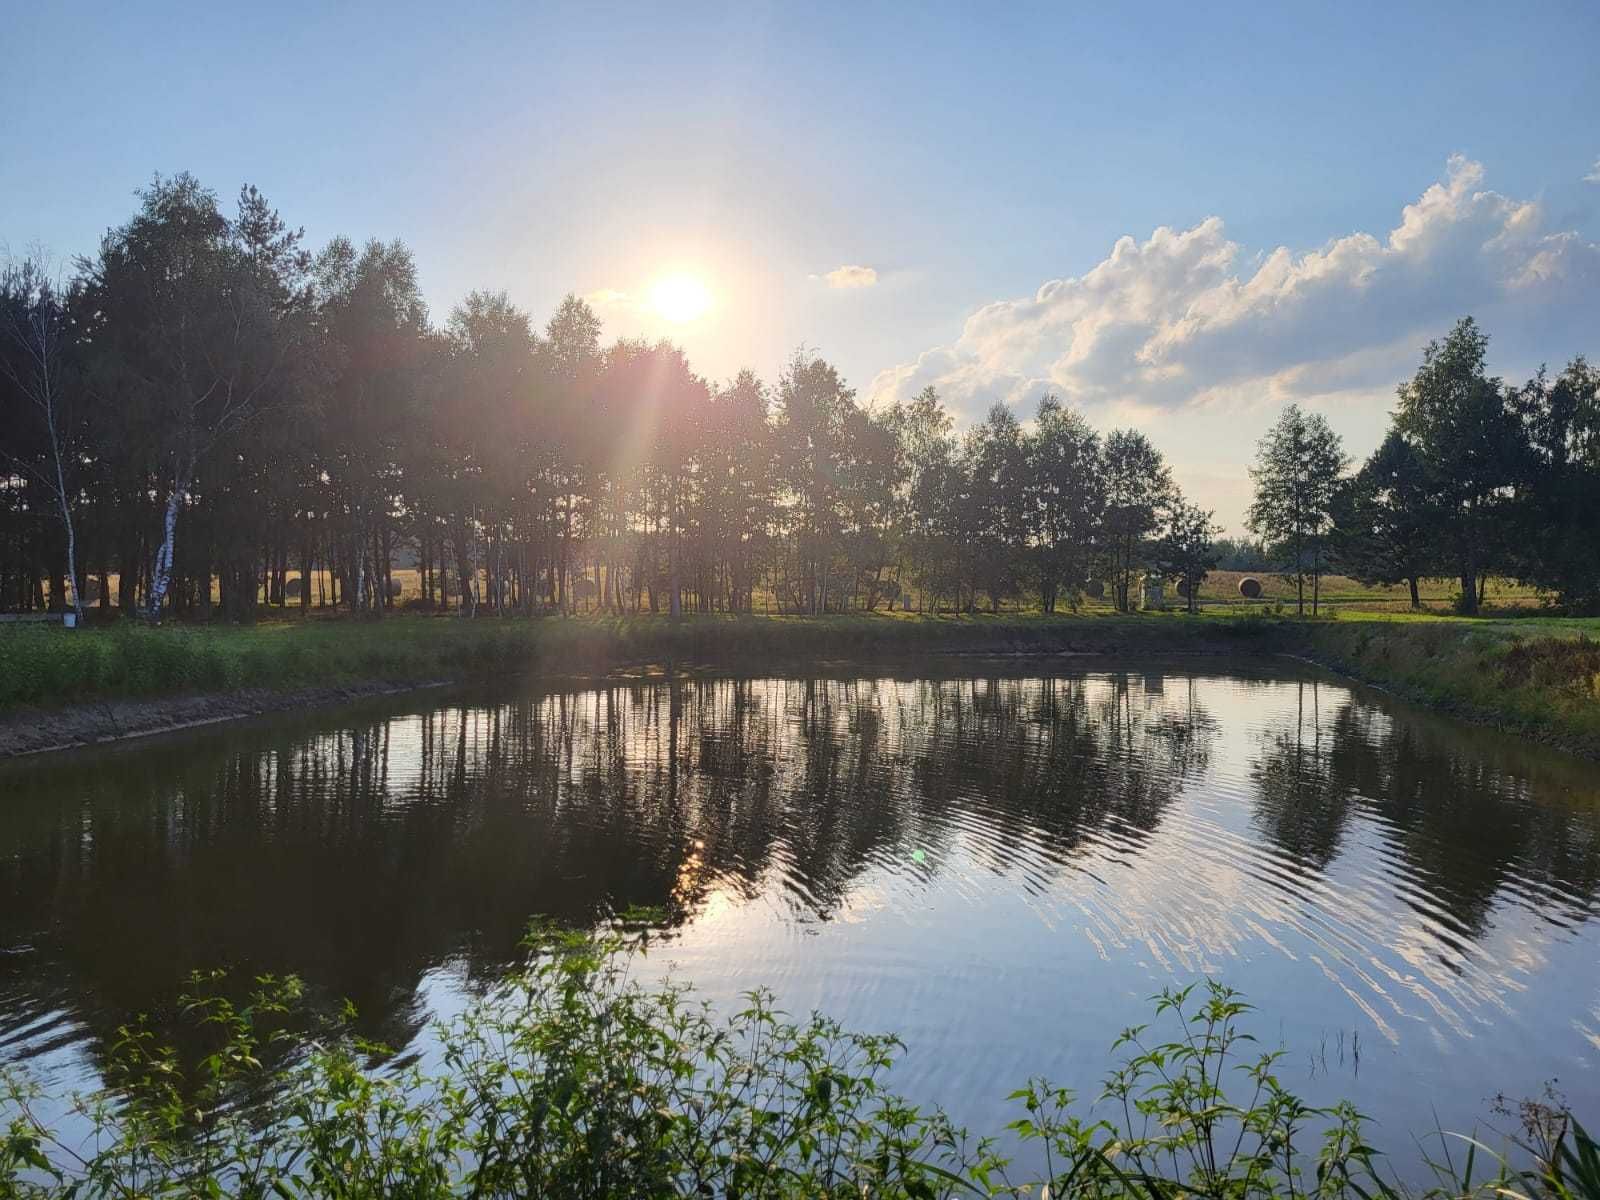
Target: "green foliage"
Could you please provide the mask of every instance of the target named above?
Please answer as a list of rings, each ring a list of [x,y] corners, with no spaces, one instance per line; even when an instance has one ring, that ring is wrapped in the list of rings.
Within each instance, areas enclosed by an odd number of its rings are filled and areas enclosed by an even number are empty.
[[[1250,1008],[1220,983],[1163,992],[1154,1000],[1156,1024],[1127,1030],[1114,1047],[1124,1055],[1092,1106],[1039,1079],[1011,1094],[1021,1113],[999,1137],[974,1140],[937,1109],[916,1107],[889,1089],[885,1079],[902,1047],[894,1037],[850,1032],[819,1014],[796,1022],[756,990],[739,1011],[723,1017],[675,983],[648,990],[629,980],[630,961],[648,945],[650,913],[628,913],[604,938],[536,927],[527,966],[437,1034],[446,1050],[441,1071],[385,1066],[388,1051],[349,1035],[347,1019],[308,1023],[298,980],[262,977],[244,1004],[222,998],[223,976],[198,977],[187,1009],[209,1046],[188,1069],[139,1026],[123,1030],[105,1092],[72,1096],[65,1128],[43,1123],[39,1085],[17,1070],[0,1076],[0,1196],[282,1197],[475,1196],[608,1197],[1167,1197],[1396,1196],[1352,1107],[1311,1108],[1284,1088],[1275,1073],[1276,1053],[1258,1053],[1239,1023]],[[1435,1162],[1441,1181],[1428,1195],[1600,1197],[1595,1143],[1562,1110],[1536,1106],[1539,1122],[1480,1180],[1475,1152],[1460,1166]]]
[[[1314,579],[1325,570],[1325,544],[1340,476],[1347,462],[1341,440],[1321,414],[1309,414],[1292,403],[1259,443],[1256,466],[1250,470],[1256,491],[1247,516],[1249,528],[1273,547],[1278,556],[1286,559],[1296,583],[1298,611],[1304,610],[1304,579],[1309,573]],[[1318,596],[1313,583],[1313,613],[1318,609]]]
[[[1393,429],[1353,478],[1342,482],[1333,499],[1332,558],[1351,577],[1363,582],[1383,584],[1410,583],[1413,607],[1418,605],[1418,581],[1437,564],[1435,541],[1438,515],[1433,511],[1424,464],[1411,443]]]

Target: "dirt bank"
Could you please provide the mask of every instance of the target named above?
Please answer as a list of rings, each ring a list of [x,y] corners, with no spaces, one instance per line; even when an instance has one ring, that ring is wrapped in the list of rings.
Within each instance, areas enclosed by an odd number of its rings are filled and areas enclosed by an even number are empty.
[[[76,748],[200,727],[255,716],[327,706],[443,685],[443,681],[400,684],[378,681],[286,690],[251,688],[222,693],[181,695],[94,701],[68,708],[14,710],[0,715],[0,759]]]

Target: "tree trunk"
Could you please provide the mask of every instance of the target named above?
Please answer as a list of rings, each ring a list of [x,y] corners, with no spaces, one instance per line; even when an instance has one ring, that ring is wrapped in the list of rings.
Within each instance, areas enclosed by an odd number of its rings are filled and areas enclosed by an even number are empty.
[[[190,472],[187,468],[175,474],[174,484],[166,503],[163,524],[163,539],[157,554],[152,573],[147,615],[150,623],[159,624],[162,605],[170,585],[175,544],[175,529],[179,509],[190,484]]]
[[[464,526],[458,525],[453,538],[460,594],[458,602],[458,610],[461,615],[470,617],[475,615],[476,605],[476,597],[474,591],[475,565],[469,565],[469,559],[466,547],[468,542],[467,532]]]
[[[1408,580],[1410,596],[1410,603],[1412,610],[1417,610],[1421,608],[1420,601],[1418,579],[1414,576]]]
[[[66,560],[65,565],[67,580],[71,589],[72,605],[76,625],[81,626],[84,620],[84,608],[78,581],[76,553],[76,533],[61,466],[59,449],[56,447],[57,486],[57,496],[66,539]],[[52,428],[52,444],[55,448],[54,432]]]

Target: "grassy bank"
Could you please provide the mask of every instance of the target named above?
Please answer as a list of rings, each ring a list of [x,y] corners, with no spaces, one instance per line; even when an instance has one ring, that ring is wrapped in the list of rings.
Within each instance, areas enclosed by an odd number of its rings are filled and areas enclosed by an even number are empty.
[[[889,1070],[905,1048],[891,1035],[856,1034],[819,1015],[794,1022],[758,990],[739,1013],[715,1014],[677,984],[649,990],[629,981],[636,939],[543,933],[526,967],[438,1031],[443,1067],[378,1070],[393,1056],[306,1010],[296,980],[264,979],[243,1003],[221,998],[222,977],[208,977],[185,1005],[198,1027],[187,1056],[157,1046],[140,1026],[125,1031],[113,1054],[107,1092],[62,1098],[25,1073],[0,1071],[0,1196],[101,1197],[636,1197],[1113,1198],[1127,1200],[1298,1198],[1396,1200],[1401,1196],[1600,1200],[1600,1151],[1562,1106],[1523,1103],[1521,1136],[1478,1148],[1441,1132],[1426,1150],[1432,1182],[1402,1186],[1352,1106],[1312,1107],[1281,1086],[1275,1070],[1283,1051],[1261,1052],[1246,1027],[1250,1006],[1220,984],[1166,991],[1154,999],[1154,1021],[1120,1037],[1111,1073],[1083,1095],[1037,1080],[1017,1081],[1014,1122],[981,1138],[955,1127],[940,1109],[912,1103],[889,1088]]]
[[[1285,648],[1366,682],[1382,686],[1405,699],[1463,719],[1600,758],[1600,642],[1594,641],[1600,622],[1589,620],[1472,621],[1447,618],[1356,619],[1348,616],[1336,621],[1289,625],[1282,633]]]
[[[1254,640],[1266,629],[1259,622],[1209,621],[1202,624],[1158,617],[999,615],[937,617],[900,614],[808,618],[691,616],[675,621],[662,617],[591,617],[462,621],[449,617],[398,616],[375,622],[335,618],[269,623],[248,627],[144,627],[131,622],[74,631],[34,626],[0,629],[0,706],[55,705],[93,699],[246,688],[292,688],[377,680],[393,682],[492,677],[519,672],[582,673],[641,663],[740,665],[791,664],[827,659],[884,659],[941,651],[1021,652],[1183,650],[1206,638]]]
[[[888,614],[809,618],[692,616],[675,621],[660,616],[461,620],[447,617],[398,616],[379,621],[312,619],[236,627],[145,627],[131,623],[75,631],[31,626],[0,629],[0,714],[107,701],[265,689],[270,691],[499,678],[519,674],[574,675],[644,664],[791,669],[819,661],[889,661],[938,652],[1160,654],[1213,651],[1298,654],[1462,718],[1600,755],[1600,621],[1533,617],[1510,620],[1470,620],[1427,614],[1341,613],[1337,618],[1307,621],[1262,612],[1208,610],[1200,614],[931,616]]]

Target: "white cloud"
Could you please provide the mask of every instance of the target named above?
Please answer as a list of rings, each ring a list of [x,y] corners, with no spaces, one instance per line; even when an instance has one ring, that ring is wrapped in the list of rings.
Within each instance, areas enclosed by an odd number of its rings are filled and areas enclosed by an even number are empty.
[[[1143,242],[1124,236],[1104,259],[1080,276],[1047,281],[1033,296],[991,303],[970,314],[958,339],[880,373],[868,390],[878,399],[906,398],[932,383],[960,416],[972,420],[993,402],[1029,403],[1047,389],[1084,404],[1172,411],[1195,404],[1380,395],[1409,373],[1424,340],[1443,333],[1458,316],[1472,312],[1495,338],[1496,362],[1555,360],[1595,347],[1579,341],[1593,337],[1592,314],[1600,308],[1600,247],[1574,233],[1545,231],[1539,205],[1483,189],[1482,165],[1456,155],[1440,180],[1402,210],[1398,223],[1382,237],[1360,231],[1300,253],[1283,246],[1246,261],[1217,216],[1184,231],[1160,227]]]
[[[620,290],[609,288],[602,288],[585,294],[583,298],[591,307],[598,310],[618,307],[630,303],[628,294]]]
[[[1584,182],[1600,184],[1600,158],[1597,158],[1593,166],[1588,173],[1582,177]]]
[[[854,289],[874,286],[878,281],[878,273],[873,267],[859,265],[843,265],[821,276],[830,288],[841,289]]]

